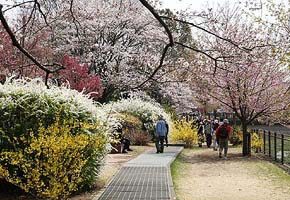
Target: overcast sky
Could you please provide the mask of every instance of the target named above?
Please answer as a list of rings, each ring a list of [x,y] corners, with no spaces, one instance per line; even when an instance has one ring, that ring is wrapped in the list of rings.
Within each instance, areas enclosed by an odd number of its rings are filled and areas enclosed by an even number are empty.
[[[189,7],[192,8],[190,9],[198,10],[208,4],[210,5],[214,5],[221,4],[225,3],[227,0],[162,0],[162,7],[167,8],[180,10],[178,9],[185,9]],[[231,0],[231,2],[236,2],[239,0]]]

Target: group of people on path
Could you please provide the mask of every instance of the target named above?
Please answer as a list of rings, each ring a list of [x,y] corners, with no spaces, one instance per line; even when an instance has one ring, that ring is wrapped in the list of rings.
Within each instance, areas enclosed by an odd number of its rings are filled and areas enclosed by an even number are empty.
[[[222,158],[222,153],[224,154],[224,158],[227,159],[228,147],[229,137],[232,131],[232,129],[229,123],[228,119],[219,120],[219,119],[212,120],[204,119],[205,120],[199,122],[198,128],[199,146],[202,147],[203,139],[205,136],[206,140],[206,144],[208,148],[210,148],[212,144],[213,147],[214,152],[215,151],[219,150],[219,158]],[[157,153],[163,153],[164,149],[164,142],[166,142],[167,147],[168,145],[168,134],[169,128],[167,122],[162,118],[164,117],[160,116],[156,124],[155,140],[156,152]]]
[[[199,147],[202,147],[203,139],[205,136],[207,146],[209,149],[213,143],[213,150],[215,151],[219,150],[219,158],[222,158],[222,153],[224,153],[224,158],[227,159],[228,145],[229,137],[232,131],[232,129],[229,123],[228,119],[219,120],[219,119],[212,120],[206,119],[198,122],[198,143]]]
[[[222,153],[224,154],[224,158],[227,159],[228,145],[229,137],[232,131],[231,127],[228,120],[226,119],[221,120],[217,119],[213,120],[205,119],[198,122],[198,130],[197,132],[199,140],[198,143],[199,147],[202,147],[202,143],[204,142],[204,137],[206,140],[206,144],[209,149],[212,145],[214,151],[219,150],[219,158],[222,158]],[[156,153],[164,153],[164,141],[167,147],[168,145],[168,137],[169,127],[167,123],[162,116],[159,116],[157,123],[156,121],[155,134],[155,139]],[[132,151],[129,147],[130,141],[125,138],[121,137],[121,140],[124,145],[123,153],[126,153],[126,149],[128,151]],[[118,133],[123,131],[117,130]]]

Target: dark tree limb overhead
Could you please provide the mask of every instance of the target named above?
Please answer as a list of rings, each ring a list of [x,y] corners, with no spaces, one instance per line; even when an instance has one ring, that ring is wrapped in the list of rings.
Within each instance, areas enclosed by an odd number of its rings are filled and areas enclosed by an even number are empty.
[[[2,11],[3,5],[0,4],[0,20],[4,28],[8,34],[12,42],[13,47],[14,46],[29,59],[38,67],[46,73],[46,78],[45,83],[48,88],[48,77],[50,73],[54,73],[61,69],[64,69],[64,67],[59,64],[57,64],[58,68],[52,70],[45,67],[46,66],[42,64],[32,55],[24,48],[21,45],[16,38],[15,35],[10,28],[4,16]]]

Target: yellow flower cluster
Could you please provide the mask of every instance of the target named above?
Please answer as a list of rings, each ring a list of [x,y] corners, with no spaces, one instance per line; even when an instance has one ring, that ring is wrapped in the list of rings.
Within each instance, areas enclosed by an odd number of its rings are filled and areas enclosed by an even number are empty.
[[[188,121],[184,118],[180,119],[182,120],[176,120],[173,127],[170,135],[170,139],[174,142],[181,142],[185,143],[185,147],[189,147],[189,148],[196,144],[197,144],[198,140],[197,130],[196,129],[192,127],[193,122],[190,120]]]
[[[0,166],[0,176],[4,177],[8,181],[18,186],[27,192],[42,198],[51,199],[64,199],[74,191],[78,190],[80,186],[85,180],[84,172],[89,160],[99,152],[105,151],[106,138],[101,133],[87,134],[88,130],[97,130],[97,126],[87,123],[77,123],[62,121],[61,124],[57,118],[55,123],[46,128],[41,124],[36,134],[31,130],[29,137],[25,137],[17,138],[15,141],[24,146],[25,149],[11,152],[0,152],[0,162],[7,164]],[[74,134],[70,132],[78,127],[78,132]]]
[[[257,152],[261,150],[262,149],[263,141],[261,137],[259,137],[259,135],[255,132],[254,131],[251,135],[251,147],[256,149]]]

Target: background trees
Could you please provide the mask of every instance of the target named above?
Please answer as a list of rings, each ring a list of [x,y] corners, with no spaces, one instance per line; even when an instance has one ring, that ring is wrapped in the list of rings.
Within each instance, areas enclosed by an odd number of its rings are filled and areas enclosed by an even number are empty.
[[[207,61],[202,58],[196,63],[199,67],[199,78],[204,90],[200,90],[201,94],[213,99],[219,102],[235,113],[241,122],[243,131],[243,155],[249,155],[247,126],[257,118],[263,116],[267,116],[285,109],[290,104],[289,93],[289,72],[284,63],[279,60],[279,56],[275,52],[275,48],[279,48],[275,43],[271,36],[265,33],[261,26],[256,27],[242,19],[240,11],[237,9],[233,10],[221,8],[216,13],[212,13],[213,18],[215,18],[216,23],[207,24],[206,28],[226,37],[235,42],[237,46],[229,45],[228,41],[218,40],[204,35],[200,35],[200,44],[201,48],[208,49],[212,55],[223,59],[223,62],[219,63],[220,68],[216,68],[215,63],[210,60]],[[199,86],[199,82],[195,83]]]
[[[14,7],[21,7],[21,14],[14,32],[9,29],[4,17],[0,15],[1,22],[18,49],[29,58],[25,66],[33,64],[39,69],[45,71],[46,79],[54,72],[59,71],[58,75],[64,76],[66,80],[70,80],[72,86],[77,78],[68,74],[77,66],[82,72],[87,71],[87,77],[98,92],[103,94],[99,101],[104,102],[118,98],[122,93],[126,93],[131,90],[143,90],[163,102],[183,108],[187,107],[191,108],[193,101],[192,96],[200,92],[199,99],[203,102],[214,99],[225,105],[234,111],[246,125],[263,114],[270,114],[284,107],[276,97],[277,102],[262,106],[257,103],[277,96],[281,97],[286,91],[288,72],[283,69],[283,64],[288,58],[286,41],[289,36],[285,22],[285,13],[277,15],[280,23],[274,26],[266,26],[242,15],[240,11],[225,7],[217,11],[212,7],[200,12],[191,12],[173,13],[168,10],[158,10],[158,0],[154,1],[141,0],[137,1],[111,1],[100,0],[96,2],[89,0],[83,1],[77,0],[38,1],[24,1]],[[76,60],[69,62],[73,67],[67,67],[66,71],[61,71],[64,66],[60,63],[66,54]],[[102,89],[99,82],[98,77],[102,83]],[[279,30],[277,35],[274,30]],[[88,70],[83,68],[88,65]]]

